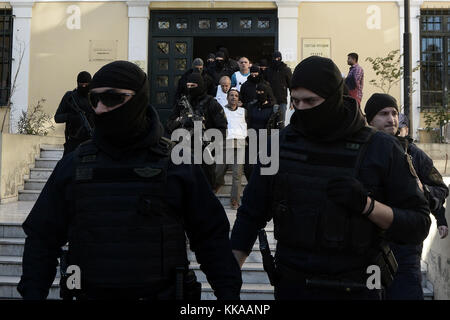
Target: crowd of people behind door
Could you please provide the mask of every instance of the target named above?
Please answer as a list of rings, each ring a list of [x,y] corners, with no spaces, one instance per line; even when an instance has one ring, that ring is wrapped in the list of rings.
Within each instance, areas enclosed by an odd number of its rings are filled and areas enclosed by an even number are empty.
[[[198,58],[194,58],[191,68],[179,79],[175,97],[173,111],[167,123],[166,128],[169,133],[180,127],[186,127],[186,123],[176,122],[182,119],[182,110],[179,106],[181,97],[186,96],[191,103],[194,110],[199,109],[196,104],[204,99],[192,100],[191,87],[201,88],[200,96],[212,96],[222,108],[227,122],[226,143],[224,143],[224,164],[217,164],[214,169],[215,173],[213,177],[210,168],[205,172],[212,187],[217,194],[225,183],[224,178],[228,165],[232,166],[233,173],[232,178],[231,207],[235,209],[239,206],[240,198],[242,173],[249,180],[252,170],[251,162],[255,162],[249,157],[247,129],[253,129],[257,132],[261,129],[283,129],[288,99],[288,92],[292,75],[291,69],[282,60],[282,55],[279,51],[275,51],[270,62],[265,59],[258,61],[252,61],[250,57],[242,56],[235,60],[231,58],[226,48],[220,47],[217,52],[208,54],[205,60]],[[201,75],[200,84],[192,79],[193,74]],[[223,129],[213,124],[212,128]]]

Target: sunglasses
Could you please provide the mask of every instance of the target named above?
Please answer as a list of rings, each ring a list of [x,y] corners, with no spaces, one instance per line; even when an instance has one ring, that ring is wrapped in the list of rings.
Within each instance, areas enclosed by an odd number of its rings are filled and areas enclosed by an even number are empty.
[[[99,93],[93,92],[89,92],[88,97],[90,103],[92,107],[96,108],[99,101],[100,101],[107,107],[113,107],[117,105],[122,104],[125,100],[127,96],[133,96],[136,94],[130,93],[121,93],[112,89]]]

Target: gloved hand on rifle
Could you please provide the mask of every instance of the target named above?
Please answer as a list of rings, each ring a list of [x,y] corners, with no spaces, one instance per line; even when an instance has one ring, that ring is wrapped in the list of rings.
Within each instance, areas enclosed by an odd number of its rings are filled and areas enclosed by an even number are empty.
[[[327,194],[329,199],[335,203],[349,210],[353,213],[358,214],[362,214],[367,204],[368,193],[365,189],[363,185],[356,179],[352,177],[346,176],[332,178],[328,183],[327,188]]]

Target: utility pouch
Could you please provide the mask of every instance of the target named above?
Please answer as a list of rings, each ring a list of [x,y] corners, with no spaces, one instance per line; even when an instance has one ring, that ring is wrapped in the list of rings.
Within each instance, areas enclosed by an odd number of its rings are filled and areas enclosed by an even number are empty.
[[[398,265],[394,255],[388,244],[380,244],[380,251],[377,255],[374,262],[380,267],[381,277],[381,284],[386,288],[392,284],[393,280],[398,268]]]

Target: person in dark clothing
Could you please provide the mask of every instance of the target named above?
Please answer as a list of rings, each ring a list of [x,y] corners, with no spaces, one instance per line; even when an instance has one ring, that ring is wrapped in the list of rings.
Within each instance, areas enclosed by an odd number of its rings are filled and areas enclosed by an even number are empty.
[[[239,71],[239,65],[237,61],[231,58],[229,52],[227,48],[222,46],[218,48],[218,51],[220,51],[224,53],[224,61],[225,65],[228,69],[232,70],[233,73]]]
[[[282,56],[280,52],[276,51],[273,55],[273,59],[271,65],[267,70],[265,74],[266,79],[270,84],[276,99],[276,104],[280,105],[281,116],[284,122],[286,112],[287,104],[287,92],[290,86],[291,82],[292,74],[291,70],[282,60]]]
[[[265,80],[266,78],[266,71],[268,67],[268,63],[267,59],[264,59],[264,58],[259,61],[259,65],[261,73],[261,75],[262,75]]]
[[[265,174],[266,165],[256,164],[243,196],[242,203],[238,210],[231,237],[233,251],[241,267],[250,252],[259,231],[273,218],[275,237],[277,241],[275,264],[267,262],[275,287],[275,299],[380,299],[383,288],[388,285],[396,266],[383,239],[402,244],[419,244],[428,234],[430,223],[427,201],[418,186],[417,180],[398,141],[394,137],[368,127],[356,101],[343,97],[343,79],[339,70],[332,60],[313,55],[299,63],[294,70],[291,87],[291,98],[295,111],[288,126],[279,133],[279,171],[274,175]],[[378,284],[370,286],[368,266],[379,266]]]
[[[238,299],[242,281],[237,263],[232,254],[229,239],[229,223],[223,207],[211,191],[199,166],[185,164],[175,165],[170,158],[171,142],[162,137],[162,128],[156,110],[149,105],[149,84],[147,76],[138,66],[126,61],[115,61],[104,66],[95,74],[90,85],[90,101],[95,111],[96,130],[93,138],[59,161],[29,215],[22,226],[27,236],[23,256],[23,273],[17,289],[25,300],[46,299],[54,279],[61,249],[68,241],[67,264],[79,266],[82,288],[66,288],[67,298],[73,294],[79,299],[93,300],[98,299],[175,299],[176,295],[181,293],[176,275],[193,275],[187,268],[189,263],[186,256],[186,232],[190,244],[218,299]],[[190,286],[183,285],[184,294],[191,294]],[[196,284],[196,299],[201,295]]]
[[[445,209],[443,205],[449,193],[448,188],[444,182],[438,170],[434,167],[432,159],[427,156],[423,151],[414,144],[412,138],[399,136],[399,116],[397,103],[394,97],[387,94],[375,93],[369,99],[366,104],[365,109],[366,117],[369,124],[379,130],[397,137],[407,153],[411,157],[412,163],[428,200],[430,212],[435,216],[441,237],[447,228],[447,222],[445,218]],[[386,298],[389,300],[424,300],[423,294],[421,276],[421,267],[420,263],[422,252],[422,244],[418,245],[401,245],[393,243],[391,246],[399,266],[398,271],[391,286],[386,289]]]
[[[250,74],[246,82],[241,86],[240,93],[242,104],[245,109],[247,104],[256,99],[256,86],[259,84],[264,84],[267,88],[268,100],[272,105],[276,105],[276,101],[269,83],[263,79],[260,69],[258,66],[255,65],[250,68]]]
[[[247,113],[247,128],[250,129],[256,130],[257,134],[262,129],[270,131],[272,129],[280,129],[282,121],[280,111],[277,105],[274,104],[270,97],[271,92],[270,87],[260,82],[255,88],[256,98],[246,105]],[[250,160],[255,160],[249,158],[249,140],[246,146],[246,159],[244,167],[244,172],[248,182],[249,181],[253,167]],[[259,153],[260,144],[258,134],[257,146],[256,148]]]
[[[213,128],[220,130],[223,137],[226,137],[227,121],[223,108],[213,97],[207,94],[204,82],[202,76],[197,73],[193,73],[187,77],[187,97],[193,109],[193,112],[203,119],[203,129],[205,130]],[[169,134],[178,128],[182,128],[189,129],[194,127],[193,119],[187,119],[183,115],[185,111],[183,106],[179,101],[175,106],[171,114],[168,119],[166,127]],[[215,164],[207,164],[203,161],[202,167],[212,189],[215,185]],[[203,143],[203,147],[207,146]]]
[[[66,92],[61,101],[55,114],[54,119],[56,123],[66,123],[65,134],[64,155],[71,152],[76,149],[79,144],[91,138],[93,127],[93,115],[94,113],[88,102],[88,86],[92,76],[87,71],[81,71],[77,77],[77,88],[72,91]]]
[[[208,70],[209,75],[213,78],[215,87],[216,86],[218,86],[220,80],[223,76],[227,76],[231,79],[232,74],[234,73],[233,69],[229,69],[231,68],[225,64],[225,60],[224,59],[225,55],[222,51],[218,51],[215,55],[215,60],[214,65],[211,66]]]
[[[210,67],[214,65],[215,58],[215,54],[213,53],[209,53],[206,59],[205,64],[205,69],[208,70],[209,70]]]
[[[182,76],[178,82],[177,88],[175,96],[175,101],[181,98],[182,95],[185,94],[187,80],[188,76],[194,72],[197,72],[201,74],[206,87],[206,91],[208,95],[215,95],[216,88],[214,84],[214,81],[208,73],[204,67],[203,60],[199,58],[194,59],[192,64],[192,68],[185,72]]]

